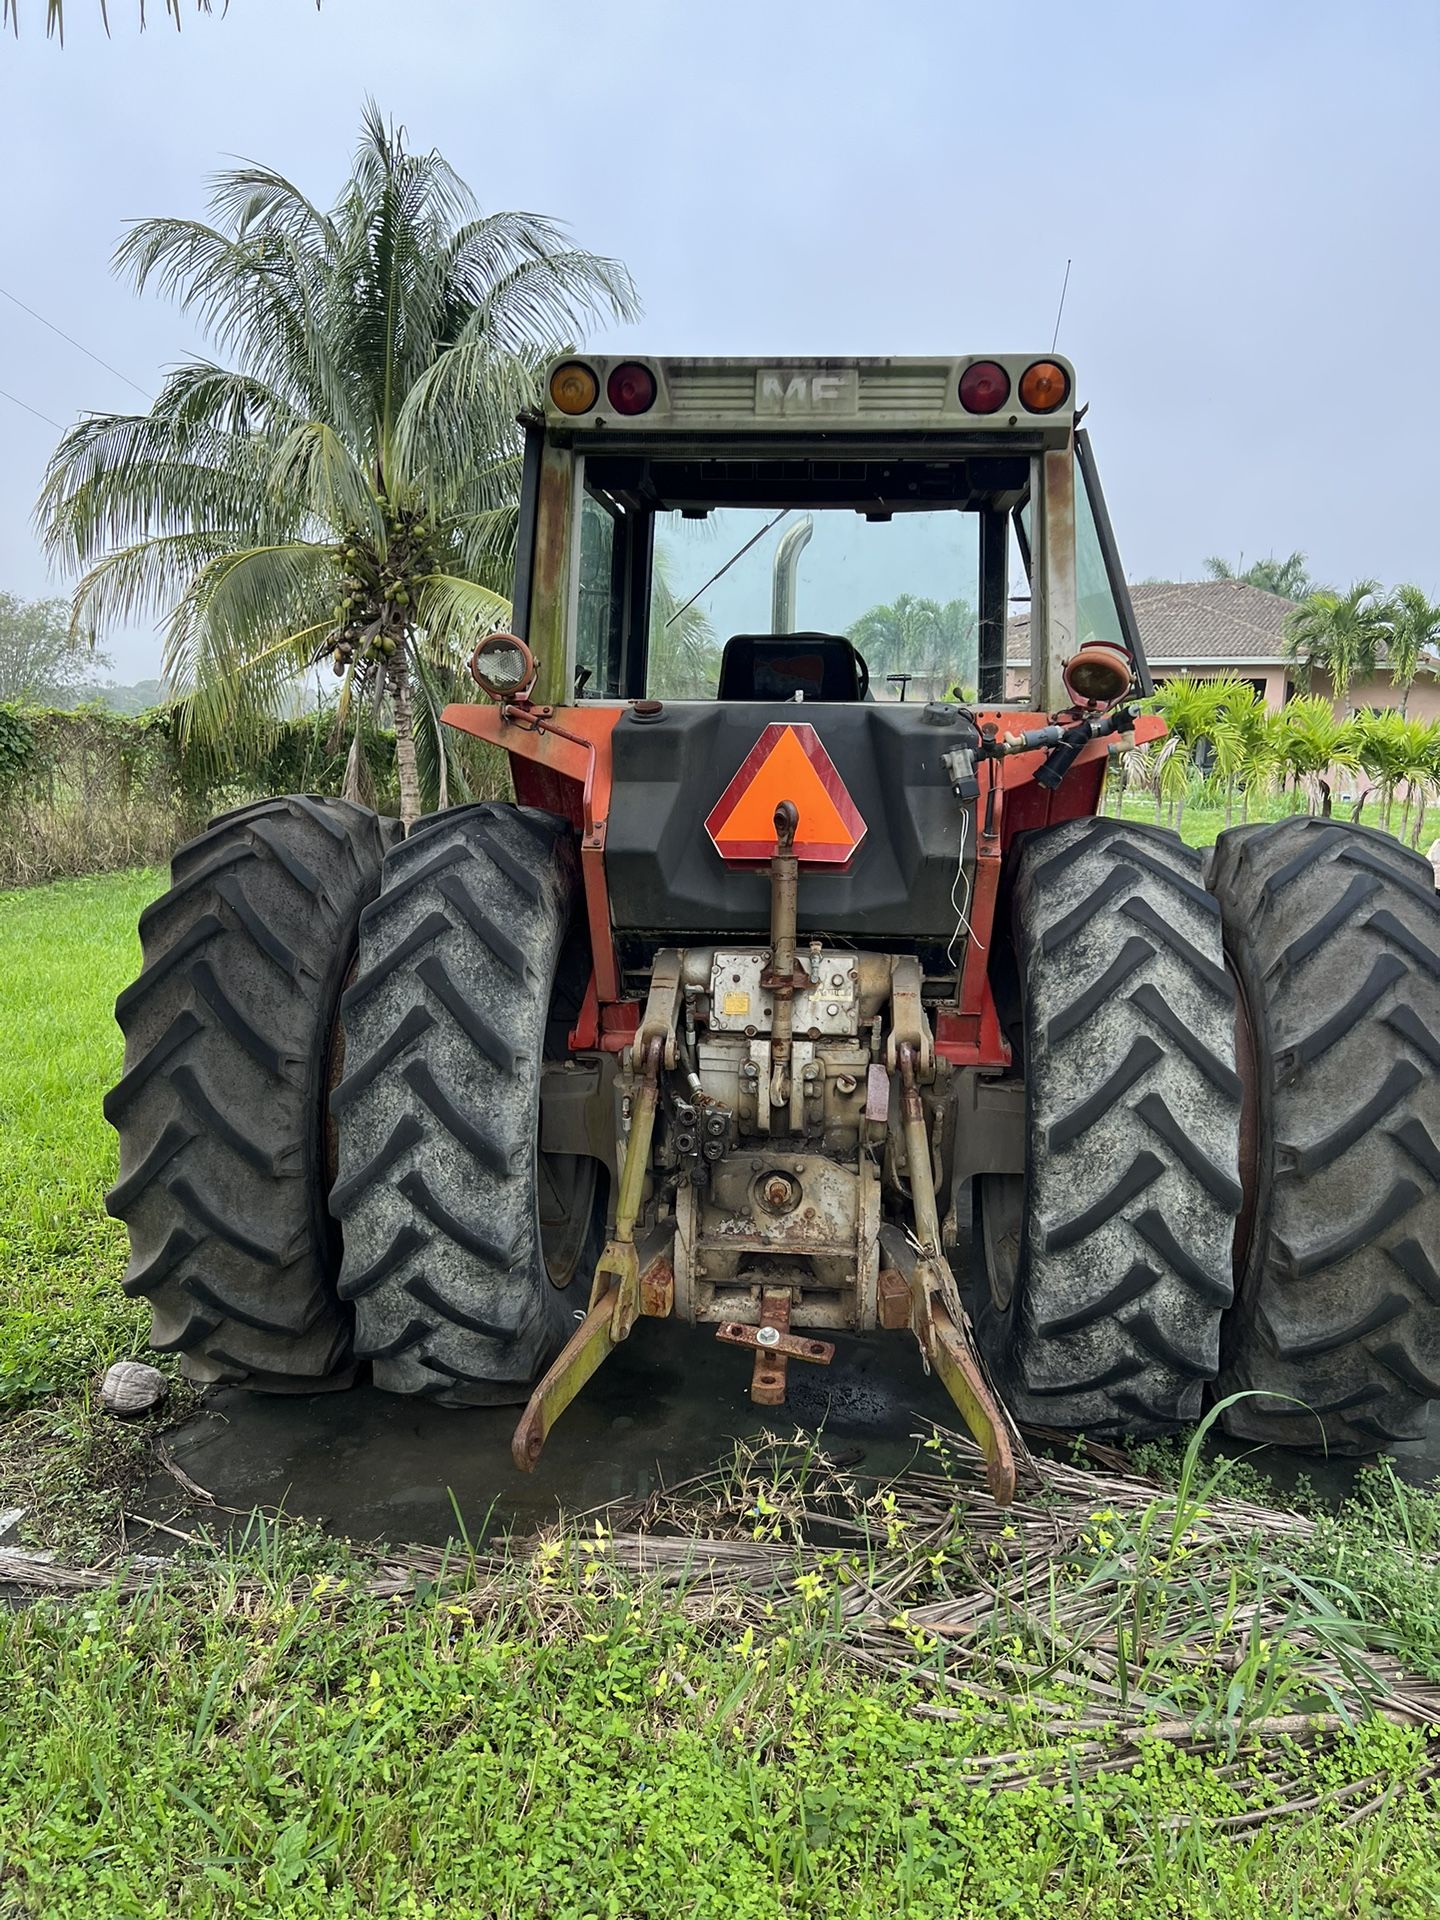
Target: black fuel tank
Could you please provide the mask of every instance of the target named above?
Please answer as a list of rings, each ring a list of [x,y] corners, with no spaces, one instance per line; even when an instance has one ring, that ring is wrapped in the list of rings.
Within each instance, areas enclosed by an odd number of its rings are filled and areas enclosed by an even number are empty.
[[[941,764],[943,755],[959,743],[960,719],[953,709],[910,703],[720,703],[672,703],[650,716],[627,710],[612,734],[614,784],[604,858],[614,924],[620,933],[764,936],[770,914],[767,872],[739,869],[721,860],[704,823],[765,727],[776,722],[811,726],[824,745],[867,828],[847,868],[801,866],[799,930],[847,936],[865,943],[947,941],[959,919],[951,897],[956,878],[962,810]],[[966,868],[971,869],[975,841],[973,817],[966,838]]]

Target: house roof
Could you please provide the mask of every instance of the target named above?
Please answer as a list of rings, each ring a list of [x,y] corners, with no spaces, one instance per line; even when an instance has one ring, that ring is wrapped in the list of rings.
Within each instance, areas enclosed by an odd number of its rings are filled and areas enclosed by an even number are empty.
[[[1239,581],[1208,580],[1188,583],[1145,582],[1131,585],[1129,589],[1146,655],[1151,665],[1272,665],[1282,663],[1285,621],[1297,602]],[[1007,666],[1023,667],[1029,663],[1029,618],[1025,616],[1010,620],[1007,631]]]

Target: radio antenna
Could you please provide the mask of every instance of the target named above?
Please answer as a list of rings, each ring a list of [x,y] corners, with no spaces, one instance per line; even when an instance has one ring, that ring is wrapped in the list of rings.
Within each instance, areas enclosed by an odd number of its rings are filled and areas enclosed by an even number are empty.
[[[1058,336],[1068,284],[1068,280],[1071,266],[1071,259],[1067,257],[1066,265],[1053,336],[1051,350],[1053,355],[1058,341]]]

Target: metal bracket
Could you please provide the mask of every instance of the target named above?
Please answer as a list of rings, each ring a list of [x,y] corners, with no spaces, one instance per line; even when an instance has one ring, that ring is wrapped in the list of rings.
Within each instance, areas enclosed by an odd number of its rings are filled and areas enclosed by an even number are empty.
[[[903,1281],[909,1290],[908,1323],[927,1363],[940,1377],[987,1461],[987,1483],[998,1506],[1008,1506],[1015,1500],[1017,1459],[1027,1453],[1014,1422],[991,1388],[967,1315],[962,1310],[955,1320],[936,1282],[935,1262],[919,1256],[904,1231],[888,1224],[880,1230],[888,1266],[885,1274]],[[904,1324],[899,1315],[900,1299],[893,1279],[882,1278],[883,1324],[894,1327]]]
[[[751,1401],[765,1406],[785,1404],[787,1363],[792,1358],[828,1366],[835,1352],[833,1343],[796,1336],[789,1332],[791,1297],[789,1288],[765,1288],[762,1293],[758,1326],[726,1321],[717,1327],[716,1336],[719,1341],[753,1348],[755,1356],[751,1388]]]
[[[893,1070],[899,1065],[901,1047],[913,1049],[919,1078],[926,1082],[932,1077],[934,1068],[934,1046],[929,1022],[924,1010],[921,997],[922,977],[918,960],[913,955],[894,955],[891,960],[890,1031],[887,1039],[886,1054],[887,1065]]]

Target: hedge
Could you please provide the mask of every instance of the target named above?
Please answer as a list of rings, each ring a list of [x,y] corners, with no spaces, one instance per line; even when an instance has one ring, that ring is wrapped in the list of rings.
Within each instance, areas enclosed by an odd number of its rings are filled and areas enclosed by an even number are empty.
[[[62,876],[166,862],[172,851],[217,812],[268,793],[301,792],[337,794],[343,783],[347,752],[330,744],[333,716],[322,711],[283,724],[269,749],[242,773],[218,770],[181,742],[177,709],[163,706],[131,717],[95,705],[68,710],[0,706],[0,887],[32,884]],[[364,739],[366,797],[386,811],[397,811],[393,735],[376,729]]]

